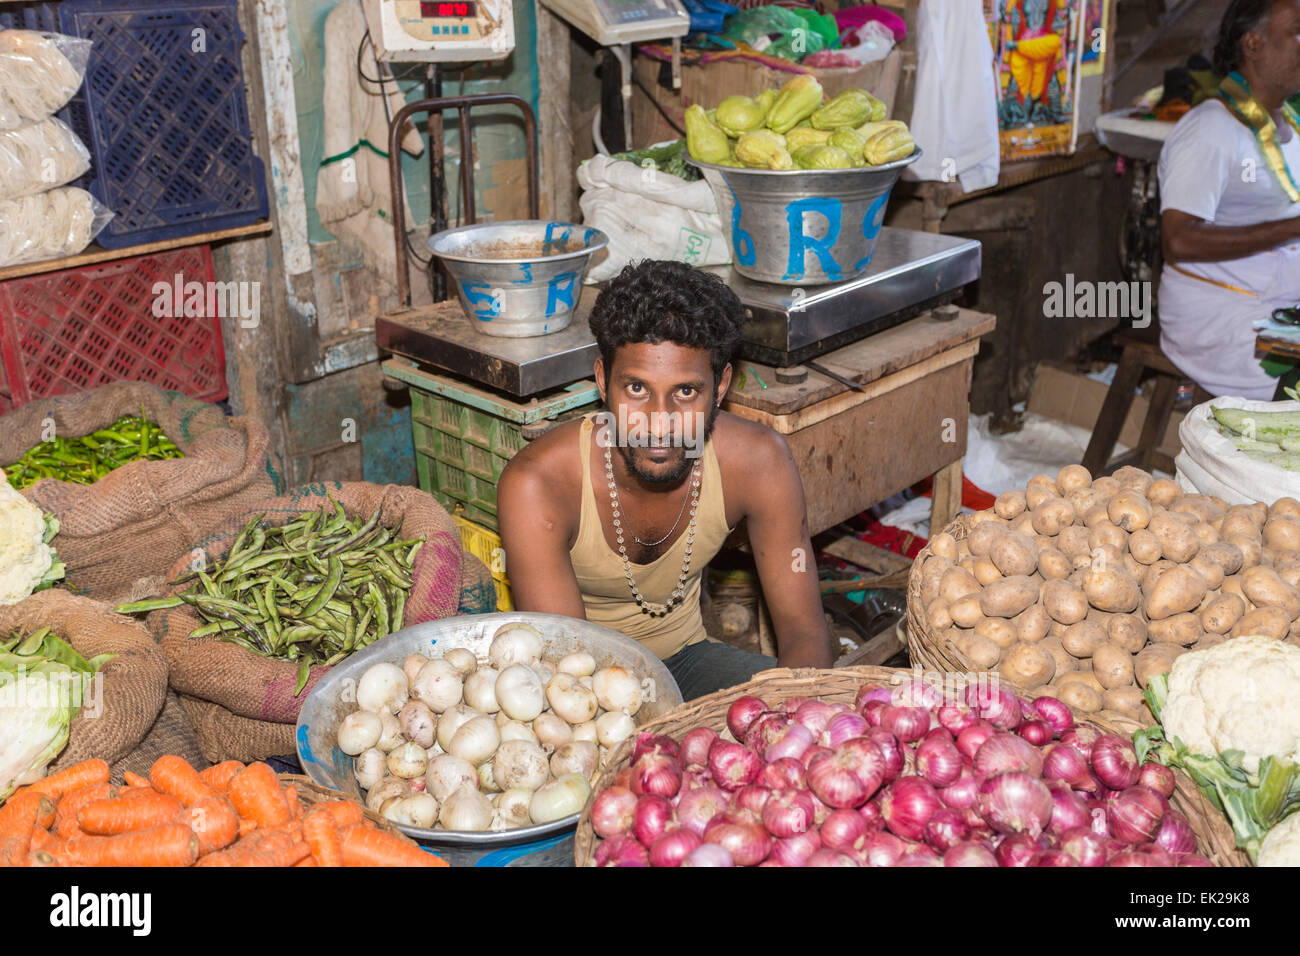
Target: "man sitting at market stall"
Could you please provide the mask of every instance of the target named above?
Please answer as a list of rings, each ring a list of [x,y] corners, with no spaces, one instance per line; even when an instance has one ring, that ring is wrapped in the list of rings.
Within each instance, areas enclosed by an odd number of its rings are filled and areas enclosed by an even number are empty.
[[[503,472],[498,489],[500,528],[514,600],[519,609],[583,618],[630,635],[664,660],[687,700],[746,681],[756,672],[775,666],[831,666],[831,642],[823,614],[800,477],[785,440],[771,429],[719,410],[732,378],[731,357],[739,342],[744,310],[736,295],[717,277],[674,261],[646,261],[626,267],[597,298],[589,321],[600,351],[593,370],[605,411],[557,427],[519,451]],[[741,521],[745,526],[778,644],[778,660],[707,639],[700,605],[701,573]]]
[[[1300,0],[1232,0],[1223,18],[1214,54],[1214,69],[1223,79],[1217,96],[1193,108],[1178,122],[1162,149],[1159,166],[1164,264],[1158,296],[1163,350],[1178,367],[1213,395],[1237,395],[1252,399],[1282,398],[1282,388],[1300,376],[1294,372],[1277,384],[1256,356],[1254,323],[1280,309],[1300,305],[1300,118],[1286,100],[1300,92]]]

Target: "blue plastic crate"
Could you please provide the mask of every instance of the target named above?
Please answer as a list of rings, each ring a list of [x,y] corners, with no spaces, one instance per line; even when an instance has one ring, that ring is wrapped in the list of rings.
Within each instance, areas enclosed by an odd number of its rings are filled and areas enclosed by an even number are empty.
[[[93,160],[86,188],[116,214],[96,240],[106,248],[117,248],[250,224],[269,213],[264,166],[254,153],[239,54],[243,36],[238,24],[236,0],[178,0],[162,5],[146,0],[65,0],[58,13],[61,32],[94,41],[84,87],[68,108],[70,123],[87,144]],[[196,37],[201,37],[203,49],[194,52]]]

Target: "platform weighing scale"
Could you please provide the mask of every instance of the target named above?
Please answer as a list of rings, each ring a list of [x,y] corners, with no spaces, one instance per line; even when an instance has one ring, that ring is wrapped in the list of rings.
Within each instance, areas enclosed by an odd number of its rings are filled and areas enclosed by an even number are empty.
[[[980,278],[981,246],[977,240],[910,230],[883,228],[868,272],[859,278],[825,286],[800,289],[754,282],[735,274],[729,267],[711,267],[737,294],[748,311],[739,357],[777,367],[796,365],[893,326],[955,299],[965,285]],[[376,320],[378,347],[520,399],[589,378],[598,352],[586,321],[599,289],[586,288],[571,326],[562,332],[533,338],[507,339],[480,334],[455,301],[390,313]]]
[[[631,100],[633,79],[631,43],[670,40],[672,48],[672,81],[674,90],[681,87],[680,39],[690,31],[690,17],[680,0],[539,0],[543,5],[603,46],[610,48],[620,65],[625,148],[633,148],[631,125]]]

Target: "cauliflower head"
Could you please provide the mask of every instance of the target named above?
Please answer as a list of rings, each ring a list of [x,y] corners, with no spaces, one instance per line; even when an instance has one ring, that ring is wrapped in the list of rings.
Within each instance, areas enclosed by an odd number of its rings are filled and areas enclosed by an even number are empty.
[[[1243,752],[1242,769],[1251,774],[1257,774],[1261,758],[1273,756],[1295,761],[1300,759],[1300,682],[1300,648],[1264,636],[1247,636],[1228,640],[1209,649],[1183,654],[1174,662],[1168,681],[1168,695],[1161,717],[1167,739],[1179,738],[1193,752],[1212,757],[1229,749]]]
[[[1291,867],[1300,866],[1300,814],[1293,814],[1285,820],[1271,829],[1263,841],[1256,863],[1262,867]]]
[[[15,604],[29,595],[46,581],[52,573],[58,570],[57,557],[47,541],[52,537],[46,518],[39,509],[11,487],[0,469],[0,606]]]

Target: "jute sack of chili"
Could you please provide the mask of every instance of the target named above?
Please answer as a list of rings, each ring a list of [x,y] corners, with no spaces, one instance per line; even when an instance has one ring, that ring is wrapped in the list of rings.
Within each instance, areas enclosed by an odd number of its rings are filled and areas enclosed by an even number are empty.
[[[267,462],[268,432],[252,418],[226,417],[219,407],[143,383],[126,382],[31,402],[0,418],[0,469],[17,461],[34,447],[54,437],[79,438],[109,427],[126,415],[141,415],[158,425],[185,456],[174,460],[129,462],[87,486],[46,477],[22,491],[29,500],[61,522],[56,547],[67,568],[67,585],[77,593],[113,604],[158,587],[172,563],[231,513],[241,511],[245,502],[273,495],[277,490]]]
[[[495,590],[488,570],[478,558],[463,550],[455,522],[431,495],[412,487],[330,482],[302,486],[284,495],[252,503],[209,534],[195,540],[170,570],[168,581],[180,580],[192,571],[197,558],[215,568],[253,518],[264,513],[266,526],[283,525],[311,512],[335,513],[333,501],[341,505],[348,517],[364,523],[377,512],[379,527],[395,529],[396,539],[424,539],[415,556],[402,623],[409,625],[463,613],[486,613],[495,610]],[[293,753],[292,731],[304,699],[329,668],[313,664],[299,693],[299,664],[266,656],[215,634],[195,638],[189,635],[207,623],[189,605],[150,612],[147,625],[168,657],[171,686],[182,695],[207,758],[250,760]],[[194,707],[186,698],[214,704],[251,723],[204,719],[212,711]],[[192,583],[170,586],[167,595],[188,591]],[[223,739],[213,739],[219,728]]]
[[[17,630],[25,634],[47,627],[87,659],[103,654],[115,654],[96,675],[91,691],[70,726],[68,744],[48,769],[53,772],[91,758],[100,758],[112,763],[133,752],[150,731],[162,709],[167,690],[167,666],[165,656],[144,627],[131,618],[114,613],[109,606],[58,589],[39,592],[13,605],[0,608],[0,637]]]

